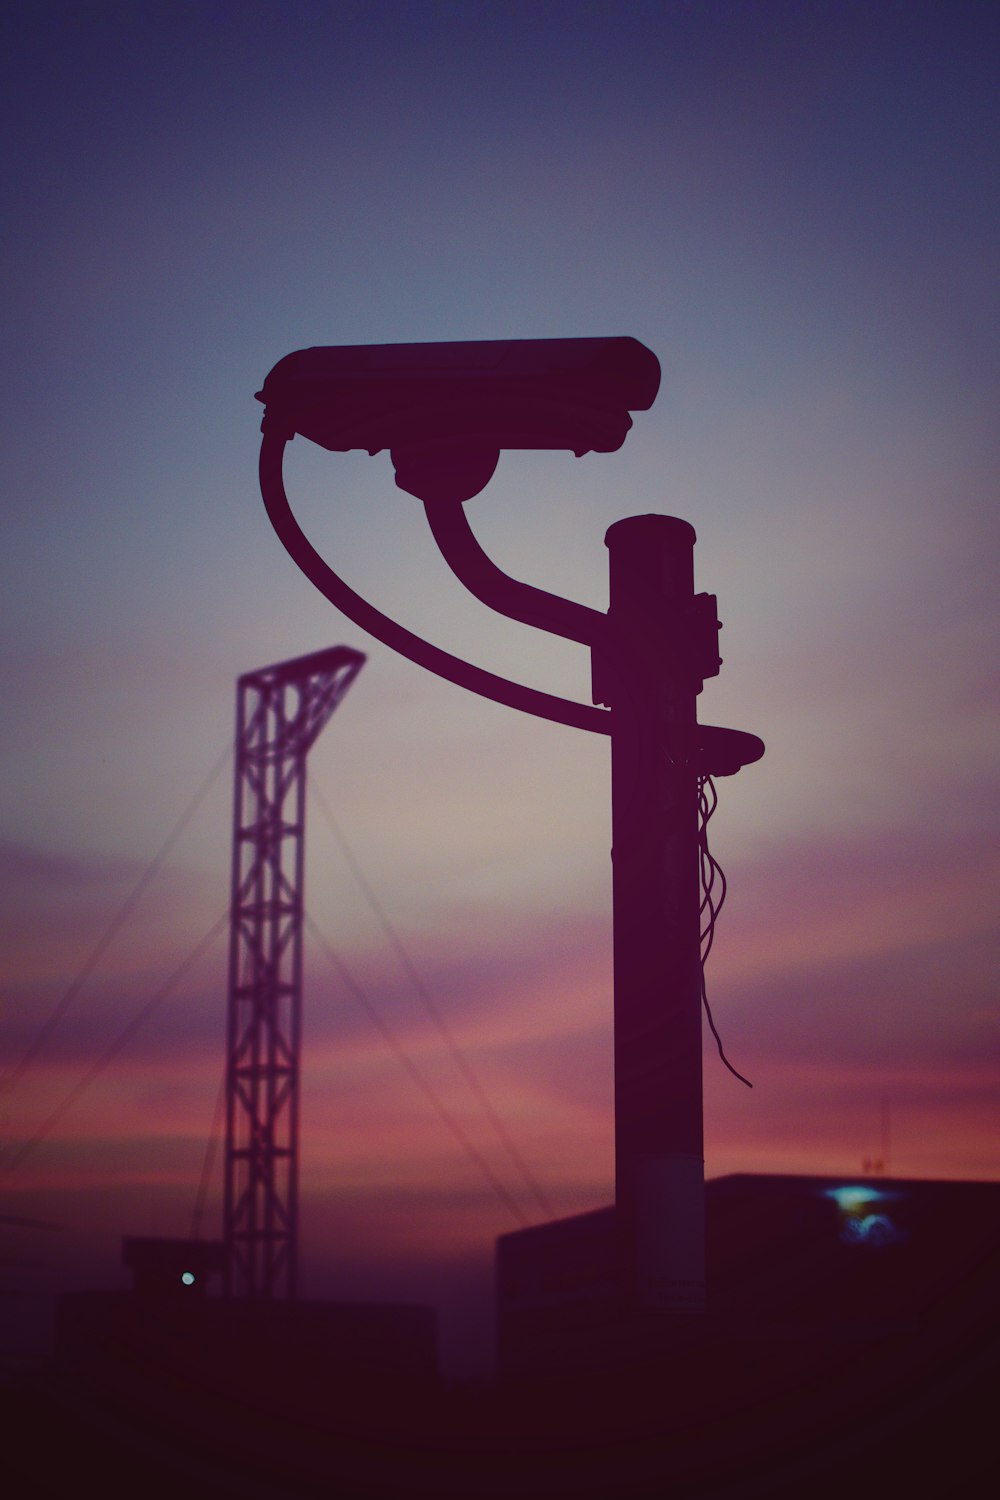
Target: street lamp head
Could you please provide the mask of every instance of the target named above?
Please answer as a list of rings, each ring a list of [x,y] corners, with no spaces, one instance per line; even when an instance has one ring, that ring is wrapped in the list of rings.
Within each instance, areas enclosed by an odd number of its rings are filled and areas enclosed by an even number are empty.
[[[655,355],[632,337],[467,342],[308,348],[285,356],[270,372],[256,398],[266,406],[265,424],[289,437],[298,433],[332,451],[390,449],[398,486],[423,501],[471,499],[488,484],[503,449],[557,449],[576,453],[617,451],[631,426],[630,412],[649,409],[656,395],[661,372]]]

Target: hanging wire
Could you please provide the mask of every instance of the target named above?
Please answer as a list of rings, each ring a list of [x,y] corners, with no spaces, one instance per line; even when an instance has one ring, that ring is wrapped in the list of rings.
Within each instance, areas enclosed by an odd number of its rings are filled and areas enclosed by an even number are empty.
[[[176,986],[208,950],[217,937],[229,925],[229,915],[226,911],[215,922],[194,948],[163,984],[132,1018],[105,1051],[92,1065],[29,1139],[23,1143],[3,1164],[9,1172],[15,1170],[32,1150],[49,1135],[68,1110],[159,1008]]]
[[[526,1227],[530,1222],[518,1204],[449,1110],[433,1087],[417,1067],[393,1032],[385,1022],[337,953],[329,943],[309,914],[305,913],[305,922],[338,974],[345,987],[349,989],[407,1072],[426,1097],[445,1125],[458,1141],[519,1224]]]
[[[200,1238],[210,1184],[216,1156],[222,1133],[226,1104],[226,1087],[227,1079],[226,1068],[223,1069],[214,1108],[211,1130],[206,1146],[201,1175],[193,1209],[190,1239],[195,1240]]]
[[[718,795],[711,775],[700,774],[697,781],[699,820],[698,844],[699,848],[699,867],[702,896],[699,913],[701,953],[700,978],[702,1000],[709,1026],[716,1042],[720,1058],[729,1071],[749,1088],[754,1086],[729,1062],[713,1018],[707,995],[705,966],[714,941],[715,925],[727,895],[727,883],[724,873],[709,849],[708,838],[708,824],[718,805]],[[714,894],[717,884],[720,890],[717,899]]]
[[[201,1238],[201,1230],[217,1154],[227,1130],[228,1065],[224,1062],[215,1102],[210,1133],[207,1140],[200,1179],[192,1214],[191,1239]],[[241,958],[240,984],[246,986],[253,972],[253,961],[251,955],[244,946]]]
[[[43,1049],[112,941],[121,928],[198,809],[219,774],[232,757],[232,746],[228,744],[174,825],[167,837],[131,891],[121,904],[80,969],[59,1000],[18,1063],[3,1081],[5,1088],[13,1088],[36,1057]]]
[[[310,782],[310,788],[328,823],[351,871],[370,908],[388,938],[425,1009],[445,1043],[452,1058],[487,1118],[505,1152],[545,1215],[550,1219],[555,1217],[554,1207],[537,1181],[488,1097],[482,1084],[458,1043],[447,1021],[434,1000],[364,873],[356,857],[338,824],[327,801],[314,782]]]

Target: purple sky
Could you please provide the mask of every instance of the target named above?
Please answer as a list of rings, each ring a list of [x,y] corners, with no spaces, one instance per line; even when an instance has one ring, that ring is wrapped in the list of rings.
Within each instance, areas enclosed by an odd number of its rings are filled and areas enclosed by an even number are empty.
[[[731,883],[707,977],[717,1021],[750,1094],[706,1051],[706,1171],[855,1171],[881,1148],[882,1100],[889,1101],[892,1171],[907,1176],[996,1177],[996,1110],[998,137],[995,89],[1000,17],[992,4],[310,4],[37,4],[4,9],[4,698],[0,862],[5,927],[3,1065],[20,1058],[229,739],[239,672],[340,641],[369,652],[368,663],[313,754],[312,772],[393,923],[557,1213],[604,1204],[612,1192],[608,744],[462,694],[366,639],[310,589],[274,539],[258,497],[258,387],[278,357],[306,345],[631,333],[657,353],[664,372],[659,398],[614,456],[508,454],[469,514],[486,549],[511,574],[606,609],[606,527],[621,516],[657,509],[695,524],[697,586],[719,594],[725,666],[700,699],[703,718],[762,735],[766,759],[721,787],[712,845]],[[512,1217],[412,1084],[318,949],[309,949],[303,1118],[306,1289],[430,1294],[449,1265],[483,1266]],[[30,1248],[63,1275],[112,1276],[121,1233],[187,1234],[222,1064],[224,940],[4,1185],[10,1211],[50,1218],[65,1230]],[[586,700],[587,652],[490,615],[446,572],[417,503],[394,488],[387,457],[331,456],[299,440],[288,457],[289,490],[310,533],[360,592],[438,644],[534,686]],[[31,1070],[0,1099],[6,1141],[28,1137],[227,906],[230,779],[226,770]],[[531,1217],[535,1215],[314,807],[306,900],[317,924]],[[204,1230],[219,1226],[216,1180]]]

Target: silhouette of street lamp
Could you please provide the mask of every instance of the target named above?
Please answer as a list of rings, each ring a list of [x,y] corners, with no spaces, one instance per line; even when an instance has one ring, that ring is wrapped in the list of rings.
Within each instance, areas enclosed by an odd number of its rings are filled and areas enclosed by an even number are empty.
[[[617,452],[632,424],[630,413],[649,409],[659,388],[660,369],[654,354],[631,337],[301,349],[279,361],[264,381],[260,480],[265,507],[282,544],[312,583],[355,624],[413,661],[470,690],[520,710],[611,737],[612,763],[616,1200],[623,1294],[632,1307],[694,1313],[704,1306],[704,1185],[702,1113],[699,793],[702,776],[731,774],[763,755],[763,743],[751,734],[697,724],[696,697],[720,665],[715,597],[693,592],[694,529],[685,521],[662,515],[630,516],[609,528],[610,606],[607,615],[508,577],[480,549],[462,506],[489,483],[503,448]],[[313,548],[291,512],[281,472],[285,445],[298,433],[335,452],[389,449],[398,486],[422,501],[438,548],[457,577],[477,598],[504,615],[590,646],[593,665],[593,706],[546,694],[489,673],[424,641],[355,593]]]

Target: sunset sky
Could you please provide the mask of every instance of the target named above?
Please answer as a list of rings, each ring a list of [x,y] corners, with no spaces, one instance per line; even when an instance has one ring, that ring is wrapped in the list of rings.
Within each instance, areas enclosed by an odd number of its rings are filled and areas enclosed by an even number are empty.
[[[696,586],[719,595],[724,667],[699,700],[703,719],[761,735],[765,760],[721,784],[711,843],[730,884],[707,974],[714,1014],[747,1091],[705,1046],[706,1172],[857,1173],[888,1137],[897,1176],[996,1178],[997,1035],[998,249],[1000,157],[996,95],[1000,10],[988,3],[833,2],[465,3],[45,3],[3,8],[4,580],[2,774],[3,1074],[30,1046],[232,737],[235,678],[245,670],[340,642],[366,651],[368,662],[311,756],[310,773],[400,940],[556,1215],[606,1204],[613,1191],[608,741],[478,700],[395,656],[334,612],[287,559],[263,512],[256,478],[262,377],[283,354],[306,345],[631,334],[657,353],[662,389],[617,455],[508,454],[468,514],[485,548],[512,575],[605,610],[608,525],[647,510],[683,516],[697,529]],[[464,1278],[484,1290],[495,1235],[543,1217],[457,1070],[317,802],[310,807],[307,908],[329,945],[519,1206],[516,1216],[448,1130],[316,941],[307,945],[302,1158],[304,1291],[318,1295],[441,1297]],[[44,1264],[0,1270],[5,1290],[122,1283],[121,1234],[188,1235],[223,1065],[226,942],[223,934],[39,1145],[3,1173],[4,1212],[58,1224],[53,1231],[3,1228],[3,1256]],[[332,455],[297,439],[285,466],[290,494],[311,537],[356,588],[412,629],[492,670],[586,702],[587,651],[499,618],[466,594],[439,558],[418,502],[394,488],[388,456]],[[8,1164],[228,906],[231,768],[226,766],[37,1057],[0,1099]],[[220,1232],[220,1154],[201,1232]]]

